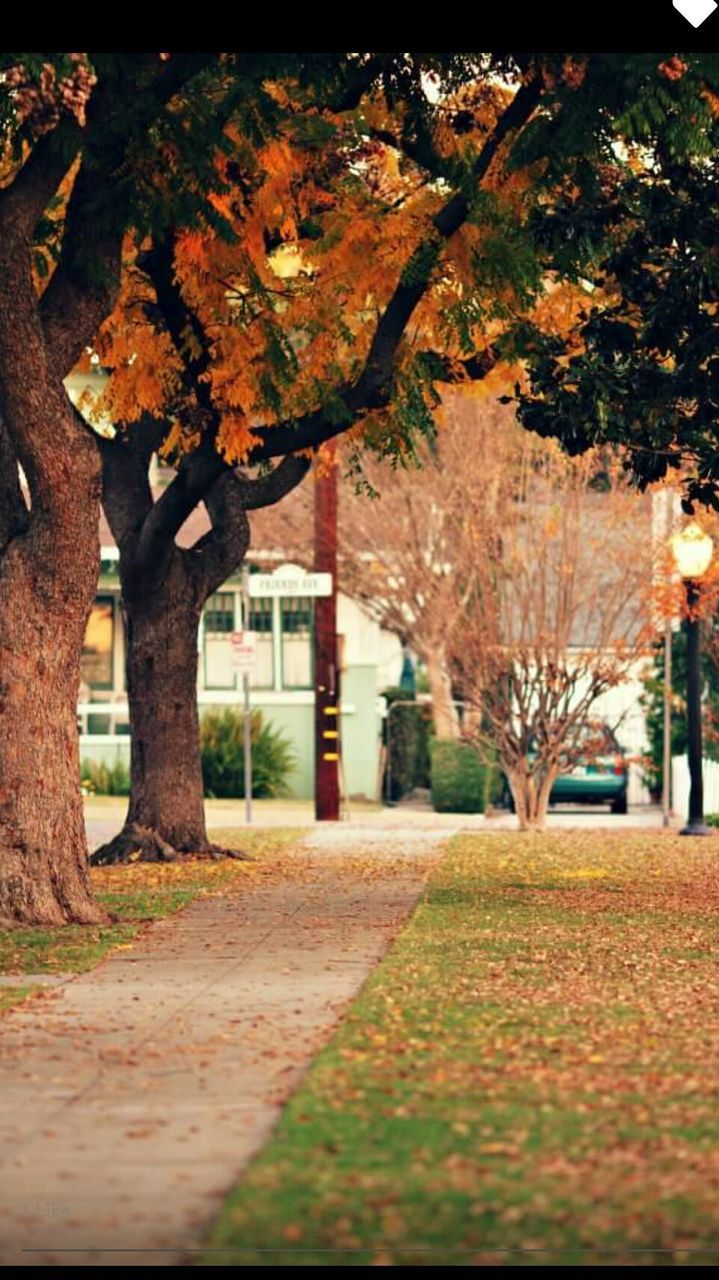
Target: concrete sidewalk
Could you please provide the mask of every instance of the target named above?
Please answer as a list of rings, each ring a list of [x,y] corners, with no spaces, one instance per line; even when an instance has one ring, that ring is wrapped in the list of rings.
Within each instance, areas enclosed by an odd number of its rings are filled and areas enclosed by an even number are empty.
[[[265,1140],[282,1107],[414,905],[442,834],[398,827],[393,834],[332,825],[314,830],[286,878],[247,887],[233,898],[200,900],[180,915],[158,923],[131,948],[114,952],[96,969],[5,1015],[0,1023],[0,1161],[3,1170],[0,1203],[0,1261],[4,1265],[180,1265],[192,1255],[242,1169]]]

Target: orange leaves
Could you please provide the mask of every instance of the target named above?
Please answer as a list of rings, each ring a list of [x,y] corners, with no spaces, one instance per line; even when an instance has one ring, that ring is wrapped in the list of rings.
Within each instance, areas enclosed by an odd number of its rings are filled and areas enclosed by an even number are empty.
[[[198,229],[191,229],[180,232],[177,239],[177,254],[180,259],[184,259],[187,266],[193,266],[206,270],[208,266],[208,239],[206,233]]]
[[[254,445],[259,438],[252,433],[246,418],[237,414],[227,414],[223,416],[217,439],[217,448],[228,463],[237,464],[243,462]]]
[[[682,78],[688,69],[689,64],[683,61],[679,56],[675,55],[659,64],[657,69],[660,75],[672,81],[674,81]]]
[[[164,459],[175,462],[183,455],[192,452],[199,442],[200,438],[199,433],[188,431],[180,422],[174,421],[159,451],[160,456]]]

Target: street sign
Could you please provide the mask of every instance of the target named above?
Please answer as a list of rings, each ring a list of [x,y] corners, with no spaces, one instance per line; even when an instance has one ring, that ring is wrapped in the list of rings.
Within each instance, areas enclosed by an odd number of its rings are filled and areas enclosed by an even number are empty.
[[[253,675],[255,671],[256,651],[256,633],[251,631],[237,631],[230,634],[233,670],[244,674]]]
[[[324,572],[308,573],[290,565],[286,570],[281,569],[271,574],[251,574],[249,578],[249,594],[251,598],[286,597],[329,597],[332,593],[332,574]]]

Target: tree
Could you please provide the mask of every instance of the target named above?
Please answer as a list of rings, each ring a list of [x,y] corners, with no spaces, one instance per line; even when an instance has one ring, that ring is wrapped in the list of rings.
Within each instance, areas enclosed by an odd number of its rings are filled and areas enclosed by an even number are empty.
[[[146,216],[150,194],[142,168],[157,146],[157,135],[172,122],[171,104],[195,83],[204,91],[215,60],[207,55],[96,55],[92,62],[79,55],[3,56],[4,77],[0,90],[4,137],[0,199],[0,417],[2,421],[2,558],[0,564],[0,851],[0,918],[51,924],[100,920],[103,914],[91,897],[79,776],[76,712],[81,645],[97,579],[99,555],[97,524],[100,483],[100,456],[90,434],[79,425],[62,383],[111,308],[118,286],[125,226]],[[186,155],[205,144],[211,120],[193,121],[183,142]],[[28,506],[19,482],[17,463],[21,463],[29,491]]]
[[[502,483],[503,435],[516,439],[519,430],[513,415],[490,396],[494,382],[490,380],[482,397],[461,392],[445,393],[436,436],[417,447],[415,459],[398,469],[386,463],[367,461],[364,470],[365,489],[353,492],[348,484],[342,492],[339,531],[341,583],[385,628],[405,638],[426,666],[435,734],[441,738],[459,737],[459,719],[453,697],[449,652],[450,636],[470,601],[474,579],[473,561],[479,528],[484,530],[498,518],[497,504]],[[368,496],[367,485],[375,496]]]
[[[271,418],[302,409],[324,383],[325,423],[314,420],[314,441],[352,425],[341,387],[325,387],[348,375],[373,330],[368,298],[388,296],[388,264],[401,262],[414,242],[423,273],[422,225],[444,199],[431,179],[467,157],[466,136],[491,131],[479,154],[480,169],[506,124],[504,112],[517,115],[517,103],[495,89],[465,86],[437,112],[416,102],[417,65],[388,110],[388,80],[376,100],[366,99],[359,124],[337,108],[324,112],[324,129],[308,128],[307,101],[293,100],[294,116],[281,136],[247,157],[223,210],[236,227],[231,244],[214,234],[172,235],[139,256],[130,296],[118,310],[116,327],[106,332],[103,353],[116,369],[109,403],[122,420],[130,388],[135,402],[176,413],[185,442],[201,427],[228,456],[258,457],[252,414]],[[468,256],[475,246],[506,254],[506,240],[519,234],[510,224],[498,233],[498,207],[489,207],[449,237],[449,259],[426,290],[415,317],[416,332],[443,352],[400,344],[396,349],[392,415],[364,415],[364,437],[384,451],[412,450],[411,431],[427,429],[436,377],[483,378],[495,361],[487,340],[502,327],[491,316],[497,282],[493,269],[484,277]],[[137,746],[129,829],[96,856],[102,860],[147,847],[154,857],[157,830],[165,847],[202,848],[199,768],[188,769],[196,729],[185,708],[191,689],[196,609],[188,607],[182,629],[175,604],[171,606],[173,647],[161,635],[162,590],[177,598],[162,570],[151,579],[154,603],[143,644],[151,652],[153,627],[163,654],[162,693],[150,694],[145,680],[128,679],[132,723],[154,725],[158,704],[176,708],[177,730],[145,735]],[[433,603],[423,600],[423,623],[434,617],[433,640],[424,648],[433,686],[436,726],[441,734],[458,732],[443,652],[445,634],[438,580]],[[520,272],[505,269],[503,304],[527,298],[532,264],[525,251]],[[482,324],[466,329],[476,352],[464,357],[452,328],[442,324],[449,305],[458,308],[460,329],[470,315],[470,299]],[[178,482],[193,468],[202,478],[203,464],[215,475],[223,462],[201,450],[184,458]],[[141,581],[135,568],[122,573],[126,614],[136,613],[146,588],[133,596],[128,582]],[[161,782],[147,806],[142,775],[148,770]],[[152,385],[159,358],[169,377],[169,388]],[[508,187],[516,203],[527,183],[516,174]],[[131,371],[126,367],[128,322],[134,327]],[[191,805],[195,820],[179,832],[179,815]],[[391,303],[398,305],[406,283],[401,279]],[[367,246],[382,254],[381,275]],[[181,757],[171,746],[174,738],[184,743]],[[579,86],[562,70],[571,93]],[[137,826],[152,828],[142,842]],[[496,174],[485,194],[497,193]],[[281,253],[289,269],[277,270]],[[179,678],[171,671],[175,650]],[[172,522],[164,537],[172,546]],[[164,339],[173,345],[168,362]]]
[[[0,883],[0,912],[12,919],[53,923],[98,918],[86,874],[74,715],[81,642],[97,569],[98,447],[69,405],[61,383],[110,311],[120,278],[121,254],[136,260],[148,235],[161,240],[169,227],[181,228],[190,243],[193,225],[231,236],[228,184],[242,186],[258,139],[304,128],[307,146],[327,135],[325,103],[356,103],[355,135],[400,157],[391,189],[402,188],[389,210],[352,203],[363,172],[372,178],[372,156],[356,154],[352,174],[339,184],[350,200],[316,215],[311,202],[289,223],[279,191],[299,200],[292,167],[280,138],[268,211],[277,238],[332,262],[332,239],[347,229],[355,263],[376,252],[371,280],[346,266],[339,292],[325,289],[328,311],[312,303],[304,335],[318,354],[303,377],[262,377],[277,330],[266,315],[234,334],[262,400],[258,415],[246,390],[220,423],[201,414],[198,431],[179,428],[171,438],[185,455],[167,501],[157,502],[144,533],[173,537],[197,502],[239,461],[252,465],[315,446],[358,423],[381,438],[391,402],[406,437],[426,420],[436,369],[412,343],[417,332],[430,334],[429,348],[469,362],[482,350],[491,310],[477,302],[494,289],[494,311],[517,309],[539,281],[525,215],[527,180],[507,170],[527,153],[570,183],[577,164],[605,152],[612,139],[633,129],[626,107],[653,94],[656,68],[635,59],[470,55],[281,55],[98,54],[91,55],[5,55],[0,98],[5,126],[7,179],[0,195],[0,409],[11,452],[28,479],[31,508],[23,503],[13,462],[5,478],[11,522],[0,575],[3,689],[0,837],[6,867]],[[698,78],[688,74],[661,114],[661,127],[695,108]],[[260,245],[248,245],[251,300],[263,284]],[[291,375],[294,363],[280,342],[271,364]],[[378,79],[384,92],[360,118],[363,97]],[[475,98],[460,108],[451,95],[471,80]],[[386,257],[381,254],[383,221],[396,230]],[[259,325],[264,328],[259,352],[250,350]],[[213,306],[228,294],[215,280]],[[243,280],[235,305],[246,306]],[[440,85],[434,102],[426,78]]]
[[[276,76],[310,77],[324,91],[360,94],[378,64],[372,58],[228,54],[4,54],[0,63],[0,112],[3,130],[0,200],[0,457],[3,467],[0,483],[0,688],[0,917],[9,921],[56,924],[94,921],[104,917],[90,890],[79,771],[76,713],[81,647],[99,570],[98,524],[101,466],[97,441],[73,409],[62,384],[113,309],[125,260],[146,237],[179,223],[190,230],[201,208],[206,225],[208,198],[220,201],[229,179],[215,159],[226,144],[225,128],[271,135],[280,108],[264,86]],[[19,465],[27,482],[28,502],[20,482]]]
[[[651,548],[647,549],[646,507],[624,480],[617,460],[595,451],[577,459],[566,458],[557,447],[528,436],[507,473],[513,478],[490,544],[476,548],[474,597],[452,635],[452,652],[457,681],[474,712],[470,733],[475,742],[495,750],[509,782],[522,830],[543,827],[552,784],[560,773],[569,771],[588,750],[586,731],[590,717],[603,693],[625,680],[647,648],[652,631],[651,600]]]
[[[526,361],[530,381],[517,400],[522,421],[533,430],[558,437],[572,454],[606,442],[624,447],[628,463],[642,488],[668,476],[682,484],[685,511],[695,503],[719,508],[719,276],[715,235],[719,206],[719,170],[716,163],[719,121],[715,58],[704,60],[694,55],[676,55],[657,64],[657,101],[682,98],[698,74],[704,95],[689,118],[677,119],[669,133],[644,119],[636,131],[636,144],[620,152],[571,192],[564,190],[537,212],[535,230],[548,264],[559,265],[583,284],[584,301],[572,334],[542,334],[520,320],[512,350]]]
[[[271,142],[248,160],[242,173],[234,172],[232,198],[222,207],[235,232],[228,242],[209,224],[201,232],[171,231],[143,248],[126,274],[119,305],[95,343],[112,376],[95,414],[109,412],[122,428],[115,441],[102,441],[105,506],[118,543],[127,634],[128,690],[132,737],[132,788],[126,823],[121,834],[93,856],[99,862],[211,850],[205,834],[195,699],[197,622],[204,601],[243,557],[247,542],[246,509],[272,502],[300,480],[310,464],[306,456],[289,459],[273,474],[240,481],[227,468],[241,457],[250,467],[266,455],[290,453],[304,427],[306,444],[331,438],[351,423],[333,389],[326,409],[262,427],[250,415],[274,416],[301,407],[328,373],[346,373],[356,361],[355,339],[343,341],[344,369],[327,343],[328,323],[370,334],[375,317],[365,317],[372,273],[359,278],[360,312],[342,290],[358,289],[354,258],[357,224],[347,220],[374,185],[353,173],[364,153],[354,134],[335,143],[335,164],[293,119],[294,151]],[[278,252],[269,253],[279,217],[296,228],[309,199],[316,218],[326,209],[333,215],[323,232],[331,247],[318,255],[310,282],[297,278],[300,272],[278,269]],[[391,171],[383,195],[371,195],[376,234],[389,253],[404,250],[405,223],[383,228],[378,217],[407,198]],[[174,545],[175,532],[202,496],[214,517],[211,540],[184,554]],[[155,504],[147,480],[149,458],[158,447],[175,461],[177,476]],[[361,399],[380,404],[390,395],[369,377],[371,342],[359,387]],[[339,310],[327,308],[324,275],[344,276]],[[383,340],[388,376],[402,330]],[[338,174],[350,189],[342,204],[332,190]],[[454,362],[466,373],[487,363],[474,359]],[[391,448],[391,432],[375,421],[374,432]],[[430,213],[445,198],[435,194],[427,206]],[[315,244],[322,228],[314,227],[309,244]]]

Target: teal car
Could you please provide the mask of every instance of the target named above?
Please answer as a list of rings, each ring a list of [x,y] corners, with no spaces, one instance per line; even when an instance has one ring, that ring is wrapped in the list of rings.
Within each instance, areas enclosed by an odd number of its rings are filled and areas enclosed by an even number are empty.
[[[627,814],[628,770],[624,751],[617,741],[611,729],[605,725],[587,725],[585,731],[586,749],[575,765],[557,778],[552,788],[549,801],[550,805],[571,804],[610,805],[612,813]],[[508,806],[514,812],[513,798],[507,783],[505,793]]]

